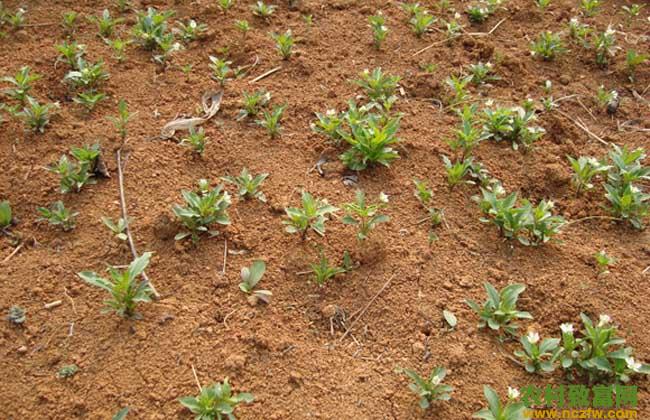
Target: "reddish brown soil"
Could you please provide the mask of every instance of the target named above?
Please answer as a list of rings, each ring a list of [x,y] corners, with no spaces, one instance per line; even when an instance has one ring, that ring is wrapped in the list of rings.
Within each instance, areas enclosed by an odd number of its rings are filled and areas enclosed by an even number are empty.
[[[531,312],[542,335],[557,335],[560,322],[578,322],[580,312],[611,315],[642,360],[650,360],[648,274],[641,274],[650,259],[649,233],[595,219],[566,227],[559,242],[532,249],[503,243],[495,227],[479,223],[480,211],[469,198],[477,192],[471,185],[448,191],[439,154],[450,152],[445,141],[458,121],[452,113],[443,113],[427,99],[442,97],[445,77],[471,62],[492,60],[503,80],[474,92],[474,97],[520,103],[527,96],[541,98],[543,80],[553,80],[555,98],[579,93],[594,117],[574,100],[563,101],[560,110],[581,120],[607,142],[650,149],[647,131],[618,131],[618,124],[631,119],[647,129],[650,125],[649,106],[633,97],[632,88],[642,93],[650,81],[648,66],[639,70],[637,84],[631,85],[625,77],[623,51],[608,69],[597,68],[590,53],[576,46],[554,63],[541,63],[529,57],[529,42],[543,30],[564,30],[569,19],[578,14],[576,0],[556,0],[545,15],[538,12],[531,1],[513,0],[483,25],[466,27],[471,32],[489,31],[501,18],[508,18],[490,37],[465,37],[412,58],[412,53],[443,37],[438,32],[418,40],[410,31],[396,2],[305,1],[300,10],[290,12],[283,1],[268,25],[253,17],[244,0],[225,16],[216,9],[214,0],[136,2],[139,9],[149,5],[177,11],[177,18],[194,17],[210,26],[210,36],[174,56],[172,67],[160,73],[147,52],[132,46],[126,63],[118,65],[85,18],[75,38],[86,46],[91,60],[104,59],[111,76],[104,89],[111,97],[87,118],[71,100],[61,80],[66,70],[55,63],[54,45],[64,38],[59,26],[30,26],[1,40],[0,75],[12,74],[24,64],[44,75],[33,90],[41,101],[60,101],[63,106],[43,135],[26,134],[17,121],[0,124],[0,199],[9,199],[20,222],[14,229],[34,241],[0,267],[0,311],[18,303],[27,309],[28,319],[23,329],[0,322],[0,417],[16,419],[108,418],[124,405],[132,408],[129,418],[160,419],[191,417],[176,398],[197,393],[191,365],[204,385],[228,376],[238,390],[252,391],[257,401],[237,409],[241,418],[467,419],[483,405],[482,386],[488,383],[504,395],[507,387],[561,380],[529,375],[498,352],[493,336],[476,328],[477,318],[464,303],[464,299],[484,300],[483,282],[490,281],[500,288],[514,281],[528,285],[520,306]],[[337,165],[323,177],[310,170],[323,152],[334,161],[338,152],[308,128],[314,113],[341,107],[360,90],[349,82],[363,69],[377,66],[402,77],[405,94],[396,105],[403,117],[401,158],[389,168],[376,168],[359,174],[359,186],[373,196],[384,190],[391,198],[390,223],[380,226],[365,251],[356,242],[352,228],[330,220],[325,238],[310,236],[306,242],[283,231],[283,207],[297,204],[302,188],[337,205],[353,200],[354,190],[344,185]],[[106,115],[114,115],[120,97],[139,113],[129,131],[125,189],[138,249],[156,252],[148,273],[163,298],[158,302],[141,306],[142,320],[134,321],[100,313],[104,293],[81,282],[75,272],[129,263],[129,249],[111,238],[99,217],[120,215],[116,176],[62,197],[56,177],[43,169],[72,147],[99,141],[110,170],[115,173],[114,152],[120,144]],[[511,150],[505,143],[483,142],[475,155],[508,189],[533,199],[552,198],[567,219],[605,213],[602,186],[579,198],[572,191],[566,154],[603,156],[608,150],[560,114],[541,115],[547,135],[527,154]],[[269,203],[235,201],[230,211],[233,221],[220,238],[205,239],[195,248],[178,245],[170,234],[171,205],[201,177],[216,183],[221,175],[238,173],[242,167],[271,174],[264,187]],[[227,45],[236,64],[247,64],[259,55],[260,63],[250,75],[227,85],[221,112],[205,128],[212,141],[202,159],[172,141],[152,140],[164,123],[179,114],[193,114],[204,91],[217,88],[207,69],[208,57]],[[282,137],[272,141],[259,126],[235,121],[240,95],[253,77],[279,65],[282,70],[256,84],[273,92],[275,103],[288,102]],[[409,367],[425,373],[438,364],[449,368],[448,382],[456,388],[452,400],[423,413],[396,367]],[[334,260],[350,249],[363,266],[320,289],[300,275],[318,256],[317,244]],[[237,287],[239,269],[257,257],[266,260],[269,269],[261,284],[274,292],[271,305],[251,307]],[[412,178],[426,179],[434,188],[436,205],[444,208],[448,227],[436,230],[440,239],[429,246],[427,227],[415,223],[425,215],[412,193]],[[97,14],[110,2],[28,1],[28,23],[58,22],[63,11],[74,9],[84,15]],[[66,234],[37,221],[35,208],[60,199],[80,213],[77,229]],[[364,306],[393,274],[393,280],[342,342],[342,330],[330,331],[327,305],[336,305],[349,315]],[[282,63],[267,33],[289,28],[300,36],[299,54]],[[391,32],[381,52],[371,48],[367,16],[380,9],[386,14]],[[621,91],[622,105],[614,117],[598,111],[592,98],[599,84]],[[585,20],[603,31],[609,22],[625,25],[620,1],[607,1],[598,17]],[[619,261],[608,276],[597,277],[593,254],[604,248]],[[621,26],[630,43],[648,31],[648,6],[630,26]],[[647,380],[639,379],[640,418],[650,418],[650,394]],[[444,332],[441,311],[446,308],[457,314],[460,323],[454,332]],[[248,19],[255,28],[242,46],[233,20]],[[75,362],[81,371],[68,381],[55,378],[59,367]],[[249,254],[228,254],[226,274],[222,275],[225,236],[230,250],[249,250]],[[648,38],[633,47],[619,34],[619,45],[648,53]],[[7,238],[0,240],[0,256],[3,260],[14,248]],[[439,65],[434,75],[421,75],[420,62]],[[195,67],[188,81],[176,66],[189,63]],[[300,13],[314,14],[314,27],[307,29]],[[131,13],[118,31],[125,33],[134,20]],[[42,306],[57,299],[64,304],[49,310]],[[6,1],[10,10],[23,3]],[[459,11],[466,5],[452,1]]]

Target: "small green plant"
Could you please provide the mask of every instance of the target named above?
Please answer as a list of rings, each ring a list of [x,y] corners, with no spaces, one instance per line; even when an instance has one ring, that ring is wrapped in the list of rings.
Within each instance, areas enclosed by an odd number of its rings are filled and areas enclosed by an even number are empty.
[[[235,2],[235,0],[218,0],[218,5],[221,9],[223,12],[227,12],[229,10],[234,6]]]
[[[56,374],[57,378],[62,379],[73,377],[79,370],[79,367],[75,364],[71,364],[73,365],[65,365],[60,368]]]
[[[606,197],[610,204],[609,209],[614,216],[628,221],[635,229],[644,229],[644,220],[650,215],[650,194],[646,194],[637,186],[636,182],[650,180],[650,167],[643,166],[642,162],[645,157],[645,151],[641,148],[631,150],[614,145],[608,156],[612,162],[605,185]]]
[[[32,83],[40,79],[41,75],[34,73],[30,73],[32,69],[28,66],[23,66],[13,77],[7,76],[1,78],[0,82],[10,83],[14,87],[2,90],[2,93],[22,103],[26,103],[32,88]]]
[[[271,33],[271,38],[275,41],[276,47],[283,59],[283,60],[287,60],[291,57],[293,48],[295,41],[290,28],[284,34]]]
[[[232,78],[232,71],[231,67],[232,62],[213,56],[209,56],[210,63],[209,67],[212,71],[212,77],[219,82],[222,87],[225,86],[226,82]]]
[[[596,96],[595,98],[598,104],[602,107],[606,107],[611,103],[618,100],[618,92],[615,90],[606,90],[603,85],[600,85],[597,90]]]
[[[410,369],[399,369],[413,382],[409,384],[409,389],[420,397],[419,406],[423,409],[428,409],[433,401],[447,401],[451,399],[451,393],[454,388],[442,382],[446,375],[446,369],[443,367],[435,367],[427,379],[422,377],[415,371]]]
[[[555,368],[556,361],[561,351],[560,344],[560,339],[554,338],[546,338],[540,342],[540,337],[538,333],[534,331],[530,331],[527,335],[521,337],[520,342],[523,350],[516,350],[514,355],[522,361],[527,372],[531,373],[544,372],[552,372]]]
[[[36,132],[43,133],[50,120],[50,111],[59,107],[58,103],[41,104],[35,99],[28,97],[27,102],[22,111],[18,112],[16,115],[23,120],[26,126]]]
[[[431,15],[426,11],[420,11],[413,15],[410,21],[411,28],[417,37],[421,37],[430,30],[430,27],[435,23],[436,19],[435,17]]]
[[[13,222],[13,218],[11,206],[9,200],[0,201],[0,233],[5,232],[8,228],[12,226]]]
[[[80,59],[82,59],[85,54],[85,45],[79,44],[75,41],[64,41],[60,44],[56,45],[56,49],[59,54],[55,64],[59,62],[64,62],[72,69],[76,69]]]
[[[83,106],[88,113],[91,113],[97,105],[100,102],[106,99],[106,94],[99,92],[90,92],[86,92],[78,93],[76,97],[73,98],[73,101]]]
[[[25,9],[19,8],[14,14],[8,13],[8,11],[5,20],[11,27],[13,31],[17,31],[23,28],[26,22],[25,13]]]
[[[122,98],[118,103],[118,115],[114,117],[107,117],[109,121],[113,123],[118,132],[123,143],[128,133],[127,128],[129,122],[130,122],[138,112],[132,113],[129,112],[127,103]]]
[[[641,9],[647,5],[645,5],[633,4],[629,6],[625,5],[621,6],[622,10],[624,11],[627,16],[627,22],[628,26],[630,24],[632,19],[638,16],[639,16]]]
[[[60,189],[62,193],[66,193],[74,191],[78,193],[85,184],[93,184],[95,181],[93,177],[95,172],[97,160],[100,153],[99,144],[82,148],[73,148],[71,154],[76,158],[77,162],[70,160],[66,155],[62,155],[57,163],[49,168],[50,172],[60,175]]]
[[[413,18],[416,14],[420,13],[425,12],[425,9],[418,3],[400,3],[400,6],[403,11],[407,13],[409,19]]]
[[[108,40],[108,39],[104,41],[109,45],[113,52],[113,57],[120,63],[126,61],[126,48],[131,44],[131,40],[124,40],[120,39]]]
[[[384,123],[380,122],[377,117],[369,116],[366,120],[354,123],[350,120],[351,133],[342,132],[343,139],[351,146],[349,150],[340,155],[341,161],[349,168],[356,171],[363,170],[374,164],[379,164],[390,167],[390,163],[399,157],[399,153],[390,146],[399,143],[400,139],[396,136],[399,129],[400,118],[390,118]]]
[[[489,62],[485,63],[481,62],[476,63],[478,64],[470,64],[469,68],[468,70],[472,77],[471,82],[476,85],[480,85],[488,82],[495,81],[500,79],[500,77],[494,74],[493,65]]]
[[[26,313],[25,309],[18,305],[14,305],[9,308],[6,318],[11,324],[19,325],[23,324],[26,320]]]
[[[243,168],[239,176],[230,176],[222,177],[221,179],[237,186],[238,188],[238,195],[243,198],[255,198],[263,202],[266,202],[266,198],[264,194],[260,189],[262,184],[268,176],[268,173],[263,173],[255,176],[251,175],[247,168]]]
[[[346,273],[348,271],[352,268],[352,263],[349,255],[346,250],[345,254],[344,252],[343,267],[331,266],[329,260],[321,249],[318,263],[314,263],[309,266],[313,275],[314,281],[321,287],[325,285],[329,280],[340,274]]]
[[[113,420],[125,420],[130,410],[128,407],[125,407],[121,409],[110,419]],[[125,1],[123,0],[117,0],[120,1]]]
[[[615,265],[617,259],[607,254],[605,250],[601,250],[594,255],[594,258],[600,275],[609,274],[609,267]]]
[[[247,294],[254,296],[257,299],[261,300],[267,304],[272,294],[269,290],[263,290],[255,289],[265,272],[266,268],[264,261],[259,260],[255,260],[250,267],[243,267],[241,271],[240,276],[242,281],[239,285],[240,290]]]
[[[536,3],[538,7],[542,12],[546,10],[551,3],[551,0],[536,0]]]
[[[81,58],[77,58],[76,67],[65,75],[64,81],[70,84],[75,88],[87,91],[96,89],[99,84],[109,78],[109,74],[104,69],[104,65],[102,61],[92,64]]]
[[[573,17],[569,23],[569,33],[571,38],[578,41],[586,48],[589,46],[588,37],[592,31],[588,24],[580,23],[576,17]]]
[[[247,33],[251,30],[251,26],[247,20],[236,20],[235,23],[235,28],[242,33],[242,37],[244,41],[245,41]]]
[[[342,138],[341,127],[344,121],[344,115],[339,115],[333,108],[324,113],[315,113],[317,119],[311,125],[312,131],[328,136],[333,143],[337,145],[339,144]]]
[[[101,16],[92,16],[88,17],[89,21],[97,26],[99,33],[100,37],[108,38],[112,36],[116,25],[117,25],[125,21],[123,18],[113,18],[110,13],[109,9],[104,9]]]
[[[467,157],[461,161],[452,162],[447,156],[443,155],[441,157],[446,171],[448,184],[452,188],[457,185],[463,182],[471,182],[464,179],[472,172],[473,158],[471,157]]]
[[[519,284],[512,284],[505,287],[499,292],[494,286],[489,283],[485,283],[484,285],[488,298],[481,308],[480,306],[472,300],[466,300],[466,302],[480,317],[479,328],[483,328],[486,326],[495,331],[503,329],[506,333],[514,336],[517,332],[518,326],[515,321],[519,319],[532,319],[531,313],[517,310],[517,301],[520,294],[527,288],[523,285]]]
[[[483,130],[486,138],[493,139],[497,141],[506,140],[510,141],[514,150],[518,150],[520,146],[527,150],[531,148],[532,144],[543,136],[545,131],[542,127],[532,125],[537,119],[535,111],[532,105],[532,101],[527,101],[520,107],[514,107],[510,108],[498,107],[494,109],[488,108],[484,110],[484,121]]]
[[[241,103],[243,108],[239,112],[237,120],[241,120],[247,117],[254,117],[259,113],[260,109],[266,106],[270,101],[272,96],[271,93],[263,89],[261,89],[250,93],[244,90],[242,93],[242,99]]]
[[[200,155],[203,155],[208,139],[202,127],[197,130],[193,128],[190,128],[187,137],[181,139],[180,144],[183,145],[188,145],[192,150],[194,152]]]
[[[345,224],[357,226],[358,230],[356,238],[360,241],[367,239],[370,233],[378,224],[387,222],[391,219],[387,215],[379,214],[379,211],[387,206],[388,198],[383,192],[379,194],[379,204],[367,204],[365,194],[362,190],[357,190],[355,196],[355,202],[344,204],[343,208],[346,214],[341,221]]]
[[[368,22],[370,25],[370,29],[372,29],[372,34],[373,44],[376,49],[380,49],[385,40],[388,35],[388,28],[386,25],[386,19],[381,12],[377,12],[377,14],[372,16],[368,16]]]
[[[526,414],[526,407],[523,402],[516,402],[520,394],[518,390],[508,387],[508,398],[505,404],[502,403],[497,393],[490,387],[486,385],[484,387],[484,394],[488,404],[488,408],[482,409],[471,417],[486,420],[529,420],[529,418]]]
[[[401,79],[399,76],[394,76],[384,73],[381,68],[375,68],[372,72],[365,70],[358,75],[361,77],[353,82],[363,89],[370,100],[376,103],[386,102],[390,97],[394,96],[396,90]]]
[[[227,210],[231,203],[230,195],[225,191],[222,192],[224,186],[220,185],[211,189],[207,180],[203,179],[198,181],[198,189],[195,191],[182,190],[182,196],[185,202],[185,207],[178,205],[173,205],[173,212],[186,229],[175,236],[175,240],[181,240],[187,237],[190,237],[195,244],[200,239],[199,234],[207,232],[211,236],[215,236],[219,232],[210,230],[212,224],[229,225],[230,221]]]
[[[136,23],[131,30],[135,41],[144,48],[148,50],[154,50],[170,35],[168,25],[168,19],[174,15],[173,11],[158,12],[155,8],[149,7],[146,12],[138,12]]]
[[[288,104],[275,105],[271,110],[263,110],[261,119],[256,121],[257,124],[265,128],[272,139],[280,133],[282,129],[280,122],[282,118],[284,112]]]
[[[76,31],[79,14],[74,11],[67,11],[62,14],[62,20],[61,25],[64,31],[67,35],[71,35]]]
[[[114,312],[120,316],[125,317],[139,317],[139,314],[135,311],[138,304],[142,302],[150,302],[152,291],[147,281],[139,281],[138,278],[144,271],[148,265],[152,254],[151,252],[145,252],[130,263],[127,269],[121,272],[114,268],[109,268],[110,279],[101,278],[97,273],[88,271],[79,272],[78,276],[83,280],[89,284],[100,288],[108,292],[111,296],[109,299],[104,301],[106,308],[103,312]]]
[[[127,241],[128,237],[126,232],[128,223],[125,219],[121,218],[114,222],[111,218],[105,217],[101,217],[102,222],[113,234],[116,238],[122,241]]]
[[[239,403],[251,403],[254,399],[253,395],[249,393],[241,393],[233,394],[231,385],[226,377],[222,383],[216,383],[211,386],[202,388],[200,394],[195,397],[184,397],[179,399],[180,404],[187,408],[196,415],[196,420],[220,420],[227,418],[231,420],[235,419],[233,413]]]
[[[415,190],[414,195],[420,202],[424,207],[428,206],[433,198],[433,192],[424,181],[421,181],[415,178],[413,181],[415,185]]]
[[[287,220],[282,221],[286,228],[287,233],[301,233],[303,238],[306,236],[307,232],[310,228],[323,237],[325,233],[325,224],[327,216],[339,210],[327,202],[327,200],[320,200],[313,197],[310,193],[303,191],[301,198],[302,207],[290,207],[285,209]]]
[[[269,19],[278,7],[274,5],[268,5],[262,1],[257,1],[252,7],[253,14],[264,19]]]
[[[206,24],[198,23],[193,19],[189,19],[187,23],[179,22],[176,24],[178,25],[177,32],[182,40],[187,43],[194,41],[198,39],[208,30],[208,26]]]
[[[41,216],[38,220],[48,221],[52,225],[61,227],[66,232],[75,228],[75,219],[78,214],[77,212],[72,212],[68,209],[67,209],[62,201],[56,201],[50,208],[38,207],[37,210]]]
[[[557,56],[566,52],[566,48],[564,46],[559,34],[554,34],[548,30],[540,34],[536,41],[531,44],[531,55],[541,57],[543,60],[548,61],[554,60]]]
[[[463,30],[463,26],[457,20],[460,19],[460,14],[456,13],[455,18],[448,21],[444,23],[446,38],[447,36],[447,43],[450,44],[453,40],[461,36]]]
[[[452,75],[446,79],[445,82],[454,96],[450,96],[448,100],[449,104],[453,106],[457,105],[467,100],[468,96],[467,88],[469,84],[473,80],[473,76],[459,77],[455,75]]]
[[[615,31],[610,25],[607,30],[597,35],[594,41],[594,48],[596,52],[596,63],[603,67],[609,64],[610,59],[614,57],[619,48],[616,45]]]
[[[477,106],[473,104],[471,105],[464,105],[462,111],[457,111],[457,113],[461,118],[461,128],[454,130],[454,138],[447,141],[454,152],[461,151],[461,157],[463,160],[467,157],[471,156],[473,150],[479,143],[487,138],[487,134],[483,132],[477,123],[477,119],[476,115],[477,111]]]
[[[479,3],[468,6],[466,9],[466,12],[470,21],[473,23],[482,23],[486,21],[492,13],[489,8],[482,3]]]
[[[636,68],[640,65],[645,63],[649,60],[650,56],[644,54],[640,54],[633,50],[628,50],[626,56],[626,65],[630,81],[635,82]]]
[[[596,14],[601,4],[601,0],[581,0],[580,6],[585,14],[586,16],[590,17]]]
[[[576,189],[576,193],[579,194],[584,190],[589,190],[593,188],[592,180],[594,176],[597,176],[606,173],[611,167],[592,157],[588,157],[582,156],[577,159],[567,156],[568,159],[574,172],[572,179],[572,183]]]
[[[114,3],[117,9],[120,13],[125,13],[128,9],[132,7],[132,4],[130,0],[115,0]]]
[[[528,246],[536,246],[545,243],[557,235],[566,223],[563,217],[551,214],[555,203],[542,199],[535,208],[528,200],[522,200],[522,204],[519,208],[515,205],[517,201],[517,192],[513,193],[504,197],[505,193],[499,184],[498,188],[481,188],[482,194],[480,201],[480,207],[487,217],[480,220],[483,222],[492,223],[498,227],[502,235],[508,239],[516,239],[522,244]]]

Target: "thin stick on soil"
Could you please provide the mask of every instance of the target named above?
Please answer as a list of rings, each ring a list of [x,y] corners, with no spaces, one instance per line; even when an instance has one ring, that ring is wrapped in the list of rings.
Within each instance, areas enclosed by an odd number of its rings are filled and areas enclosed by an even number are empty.
[[[362,318],[366,311],[379,296],[388,286],[393,279],[397,274],[393,274],[386,282],[382,287],[365,306],[354,320],[346,330],[339,340],[340,342],[344,340],[346,336],[350,333],[355,325],[358,321],[358,320]]]
[[[198,378],[195,368],[193,364],[191,364],[191,366],[194,378],[198,387],[200,392],[202,392],[202,387]]]
[[[650,265],[644,269],[641,273],[641,274],[645,274],[650,271]]]
[[[492,34],[502,23],[508,19],[507,17],[502,19],[488,32],[482,32],[466,33],[467,35],[474,36],[488,36]]]
[[[24,245],[24,242],[21,242],[7,257],[3,259],[2,263],[3,265],[7,263],[10,259],[18,253]]]
[[[449,41],[448,39],[444,39],[433,43],[419,50],[412,55],[412,57],[413,57],[417,56],[426,51],[438,45],[443,44]]]
[[[121,155],[121,148],[116,153],[117,161],[118,179],[122,217],[125,222],[125,229],[130,250],[134,259],[138,258],[138,254],[132,237],[127,211],[123,182],[123,175]],[[156,300],[160,298],[159,294],[144,271],[143,271],[141,275],[150,288]]]
[[[599,219],[604,220],[618,221],[622,221],[623,219],[611,216],[599,215],[595,215],[591,216],[588,216],[578,219],[570,221],[565,224],[565,226],[567,226],[584,221],[591,220]]]
[[[559,113],[564,116],[571,121],[579,128],[586,132],[589,135],[601,143],[608,146],[610,145],[610,143],[604,140],[592,132],[584,125],[579,122],[567,114],[562,111],[556,109],[555,111]]]
[[[276,67],[266,72],[250,81],[249,84],[253,84],[275,73],[280,70],[281,70],[282,67],[280,66],[278,67]]]
[[[224,275],[226,274],[227,258],[228,245],[227,238],[226,238],[224,242],[224,250],[223,259],[222,274]]]

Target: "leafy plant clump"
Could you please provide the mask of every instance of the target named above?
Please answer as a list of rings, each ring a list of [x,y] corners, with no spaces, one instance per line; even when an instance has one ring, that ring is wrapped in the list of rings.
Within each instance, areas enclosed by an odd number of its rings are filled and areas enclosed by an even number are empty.
[[[244,199],[255,198],[262,202],[266,202],[266,197],[262,191],[260,191],[260,187],[269,175],[268,173],[262,173],[254,176],[250,174],[249,170],[243,167],[239,176],[227,176],[220,178],[224,181],[232,184],[238,186],[238,195]]]
[[[198,189],[195,191],[182,191],[182,196],[185,202],[185,206],[173,205],[173,212],[182,224],[185,230],[179,233],[175,237],[176,240],[181,240],[187,237],[191,237],[192,241],[196,243],[200,238],[200,234],[207,233],[211,236],[218,235],[217,231],[210,230],[213,224],[228,225],[230,221],[227,210],[231,203],[230,195],[225,191],[222,192],[224,186],[220,185],[211,189],[207,180],[203,179],[198,181]]]
[[[627,221],[636,229],[644,229],[646,220],[650,215],[650,194],[644,192],[639,183],[650,180],[650,166],[644,166],[642,163],[645,158],[645,150],[641,148],[631,150],[614,145],[609,154],[610,164],[605,186],[606,198],[609,202],[609,210],[615,216]]]
[[[512,284],[505,287],[499,292],[489,283],[485,283],[484,286],[488,298],[481,307],[472,300],[466,300],[466,302],[480,317],[479,328],[483,328],[486,326],[493,330],[498,331],[502,329],[507,333],[515,336],[518,326],[515,321],[518,319],[532,319],[531,313],[517,310],[517,300],[526,287],[520,284]]]
[[[384,193],[379,193],[379,204],[367,204],[365,194],[362,190],[357,190],[355,197],[355,202],[344,204],[343,207],[346,213],[342,220],[343,224],[358,226],[357,239],[360,241],[367,239],[371,231],[379,224],[387,222],[391,219],[387,215],[379,214],[379,211],[387,206],[388,198]]]
[[[535,141],[541,138],[545,131],[542,127],[531,125],[538,119],[532,105],[532,101],[527,101],[520,107],[505,108],[505,107],[488,108],[484,109],[483,124],[484,137],[498,141],[505,140],[512,142],[513,149],[517,150],[520,146],[525,149],[529,149]]]
[[[564,217],[551,213],[554,206],[553,201],[542,200],[534,207],[529,200],[522,200],[521,206],[516,207],[517,197],[516,192],[506,196],[502,187],[499,185],[492,188],[481,188],[482,196],[480,200],[480,206],[486,217],[481,219],[482,222],[491,223],[497,226],[502,235],[508,239],[515,239],[520,243],[527,246],[535,246],[543,244],[554,238],[566,223]]]
[[[238,285],[241,291],[254,297],[256,303],[259,300],[268,303],[272,294],[270,290],[265,290],[255,289],[265,272],[266,268],[264,261],[259,260],[255,260],[250,267],[246,267],[242,268],[240,275],[242,282]]]
[[[310,265],[310,269],[313,274],[313,278],[316,284],[323,287],[329,280],[340,274],[346,273],[351,270],[353,266],[351,258],[348,252],[344,252],[343,261],[343,265],[339,267],[339,266],[330,265],[330,261],[321,249],[320,254],[319,261]]]
[[[447,373],[445,367],[435,367],[432,371],[429,377],[422,378],[416,371],[408,369],[400,369],[413,382],[409,384],[409,389],[420,397],[419,406],[423,409],[428,409],[433,401],[447,401],[451,398],[452,386],[444,384],[443,381]]]
[[[70,153],[75,160],[69,159],[67,155],[62,155],[57,164],[50,166],[49,171],[59,175],[60,179],[60,189],[62,193],[79,192],[85,185],[95,183],[94,175],[103,173],[98,163],[101,153],[99,144],[77,148],[73,148]]]
[[[227,418],[231,420],[235,419],[233,412],[240,403],[251,403],[254,399],[253,395],[249,393],[241,393],[233,394],[231,385],[226,377],[222,383],[216,383],[211,386],[202,388],[200,393],[197,397],[187,396],[179,399],[180,404],[187,408],[196,415],[196,420],[220,420]]]
[[[6,318],[11,324],[19,325],[23,324],[26,320],[26,313],[25,309],[18,305],[14,305],[9,308]]]
[[[100,288],[108,292],[112,296],[104,302],[106,309],[102,312],[114,312],[120,316],[125,317],[138,317],[136,310],[137,305],[142,302],[150,302],[152,291],[147,281],[139,281],[138,278],[144,271],[149,263],[152,253],[146,252],[130,263],[127,269],[121,272],[114,268],[108,268],[110,279],[105,279],[94,272],[86,271],[77,273],[79,277],[89,284]]]
[[[552,372],[555,368],[555,363],[561,352],[560,343],[560,339],[554,338],[547,338],[540,341],[540,337],[538,333],[534,331],[530,331],[527,335],[520,337],[520,343],[523,350],[516,350],[514,354],[518,358],[524,363],[525,368],[529,373],[544,372]]]
[[[50,222],[48,223],[55,226],[60,226],[66,232],[74,229],[76,216],[80,213],[76,212],[73,212],[66,208],[62,201],[56,201],[50,208],[40,207],[36,208],[42,217],[38,219]]]

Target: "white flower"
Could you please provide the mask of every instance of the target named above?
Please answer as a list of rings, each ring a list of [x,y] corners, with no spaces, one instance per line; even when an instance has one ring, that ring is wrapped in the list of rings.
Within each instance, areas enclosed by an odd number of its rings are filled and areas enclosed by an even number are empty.
[[[383,192],[380,192],[379,196],[379,200],[384,203],[388,203],[389,202],[389,198],[388,195]]]
[[[520,395],[520,393],[518,389],[517,388],[513,388],[509,386],[508,389],[508,398],[513,400],[518,398]]]
[[[326,111],[326,115],[329,116],[331,116],[336,115],[337,111],[334,109],[329,109]]]
[[[564,323],[560,325],[560,328],[563,333],[573,333],[574,331],[574,329],[573,324],[569,323]]]
[[[578,24],[578,20],[577,17],[573,17],[572,19],[571,17],[570,23],[576,25],[574,24]]]
[[[441,378],[437,375],[436,375],[431,378],[431,383],[434,385],[439,385],[441,382]]]
[[[639,372],[639,371],[642,367],[642,363],[635,361],[634,357],[628,356],[625,360],[628,368],[635,372]]]
[[[454,15],[454,19],[460,19],[461,17],[460,13],[456,12]]]
[[[605,32],[605,36],[610,36],[614,35],[616,31],[610,26],[608,26],[607,30]]]
[[[611,322],[611,318],[607,315],[605,314],[603,314],[599,316],[599,320],[598,327],[601,327],[606,325],[610,323]]]
[[[534,331],[530,331],[527,336],[528,341],[532,344],[536,344],[540,339],[540,337],[538,333]]]

